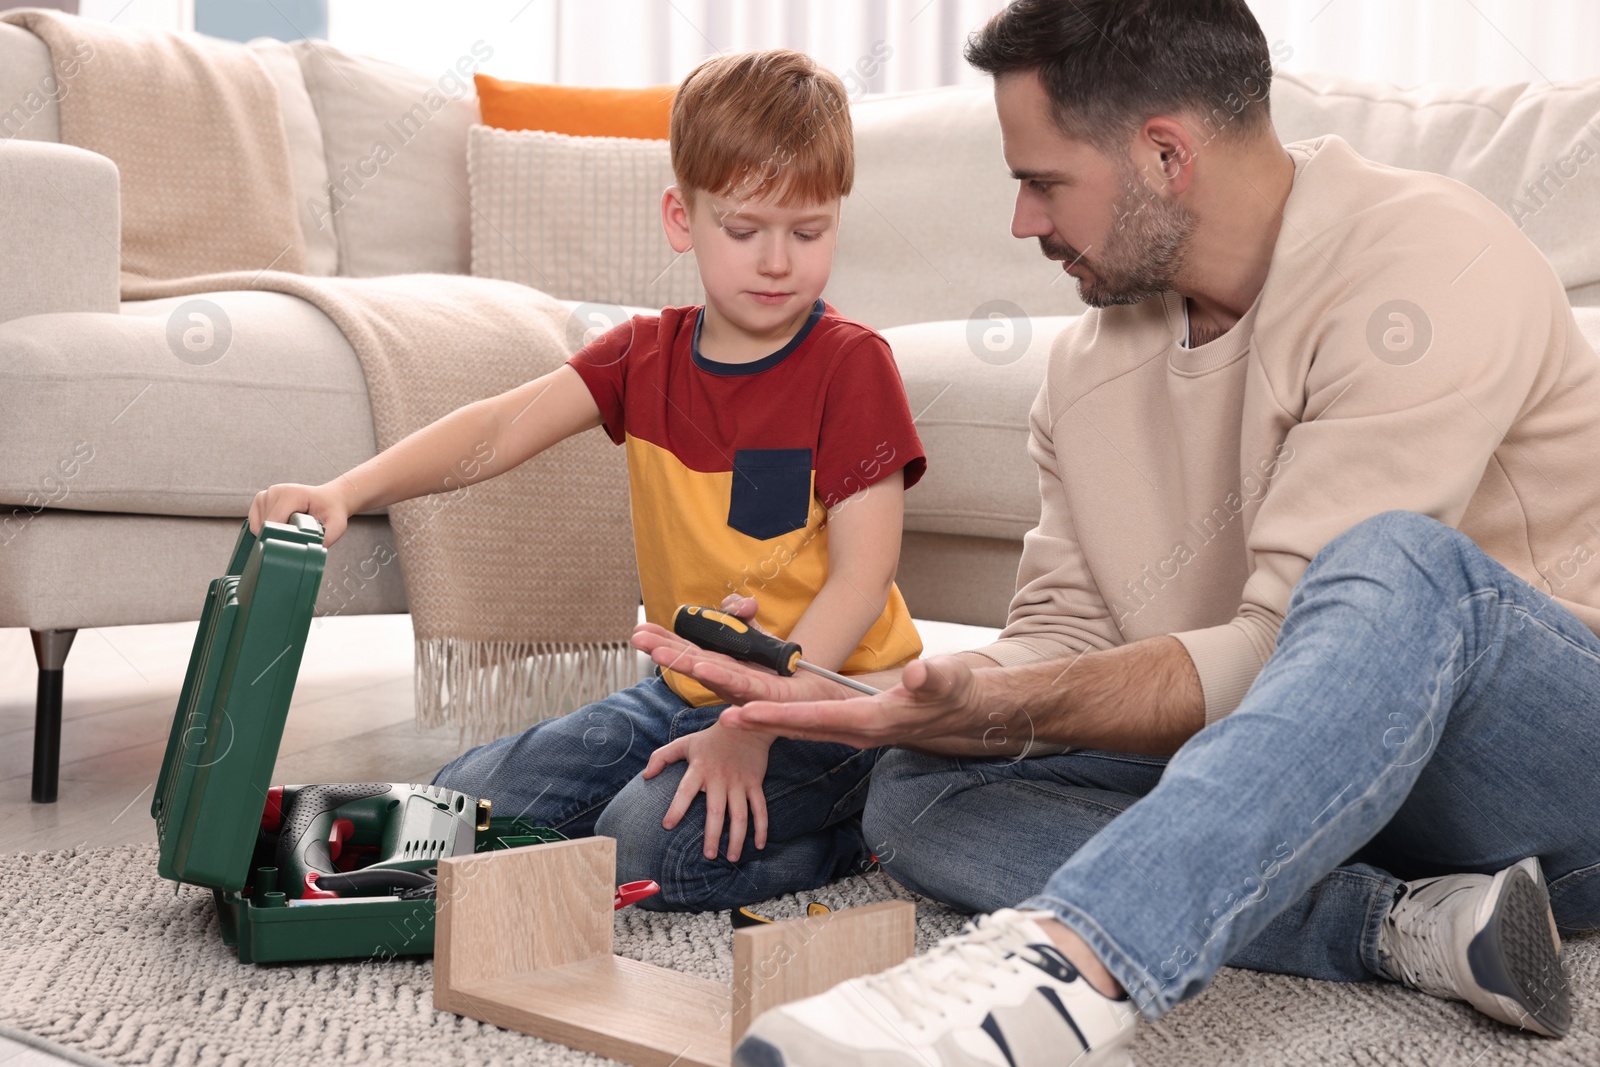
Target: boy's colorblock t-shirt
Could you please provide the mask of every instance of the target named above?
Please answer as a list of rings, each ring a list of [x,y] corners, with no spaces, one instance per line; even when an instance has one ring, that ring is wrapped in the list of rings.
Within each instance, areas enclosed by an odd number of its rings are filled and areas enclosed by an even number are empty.
[[[668,629],[679,604],[718,605],[730,592],[758,598],[761,625],[785,638],[822,587],[828,574],[827,510],[899,469],[908,489],[922,476],[926,462],[892,352],[879,334],[840,315],[819,298],[807,322],[784,348],[752,363],[732,364],[705,359],[698,350],[701,307],[666,308],[658,315],[639,315],[597,337],[568,361],[590,389],[610,438],[627,448],[634,538],[647,619]],[[859,674],[896,666],[920,655],[921,643],[899,590],[892,586],[888,603],[841,670]],[[687,676],[668,671],[663,676],[680,697],[698,706],[719,700]]]

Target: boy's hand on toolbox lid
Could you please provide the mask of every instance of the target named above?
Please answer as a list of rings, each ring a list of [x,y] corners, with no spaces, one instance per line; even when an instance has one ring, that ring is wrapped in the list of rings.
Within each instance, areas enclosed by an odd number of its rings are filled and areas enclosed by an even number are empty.
[[[320,522],[324,529],[323,546],[330,546],[342,536],[348,524],[349,507],[333,482],[319,487],[293,483],[279,483],[255,494],[249,511],[248,520],[252,534],[259,534],[264,522],[287,522],[290,516],[297,512],[309,514]]]

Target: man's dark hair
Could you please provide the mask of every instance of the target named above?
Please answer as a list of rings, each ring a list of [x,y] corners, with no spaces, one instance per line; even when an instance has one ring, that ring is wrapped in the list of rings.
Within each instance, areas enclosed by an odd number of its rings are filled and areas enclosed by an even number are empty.
[[[970,36],[965,52],[969,64],[994,76],[1036,71],[1053,102],[1057,124],[1067,135],[1104,149],[1127,141],[1147,119],[1162,114],[1191,114],[1207,128],[1207,139],[1257,133],[1270,123],[1268,95],[1272,69],[1268,45],[1261,28],[1243,0],[1016,0]]]

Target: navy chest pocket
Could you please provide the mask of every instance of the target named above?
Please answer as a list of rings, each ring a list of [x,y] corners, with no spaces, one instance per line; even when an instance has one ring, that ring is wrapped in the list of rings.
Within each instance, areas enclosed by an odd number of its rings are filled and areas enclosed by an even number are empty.
[[[787,449],[742,449],[735,452],[728,519],[728,526],[752,538],[765,541],[805,527],[810,513],[812,452],[809,448]]]

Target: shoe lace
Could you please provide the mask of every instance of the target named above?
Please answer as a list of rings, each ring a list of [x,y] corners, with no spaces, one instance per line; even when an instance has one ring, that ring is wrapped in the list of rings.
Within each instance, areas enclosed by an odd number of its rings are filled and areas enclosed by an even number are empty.
[[[1389,961],[1398,972],[1395,976],[1408,985],[1431,995],[1447,998],[1459,998],[1451,956],[1449,931],[1442,928],[1443,909],[1429,907],[1415,908],[1407,907],[1412,901],[1404,900],[1386,920],[1394,934]]]
[[[973,986],[993,991],[999,987],[993,976],[995,969],[1017,974],[1022,964],[1015,952],[1027,944],[1026,934],[1014,923],[985,916],[967,924],[961,932],[941,940],[933,949],[884,972],[863,979],[864,986],[880,995],[905,1019],[921,1027],[929,1016],[945,1018],[953,1000],[966,1005],[974,1004]]]

